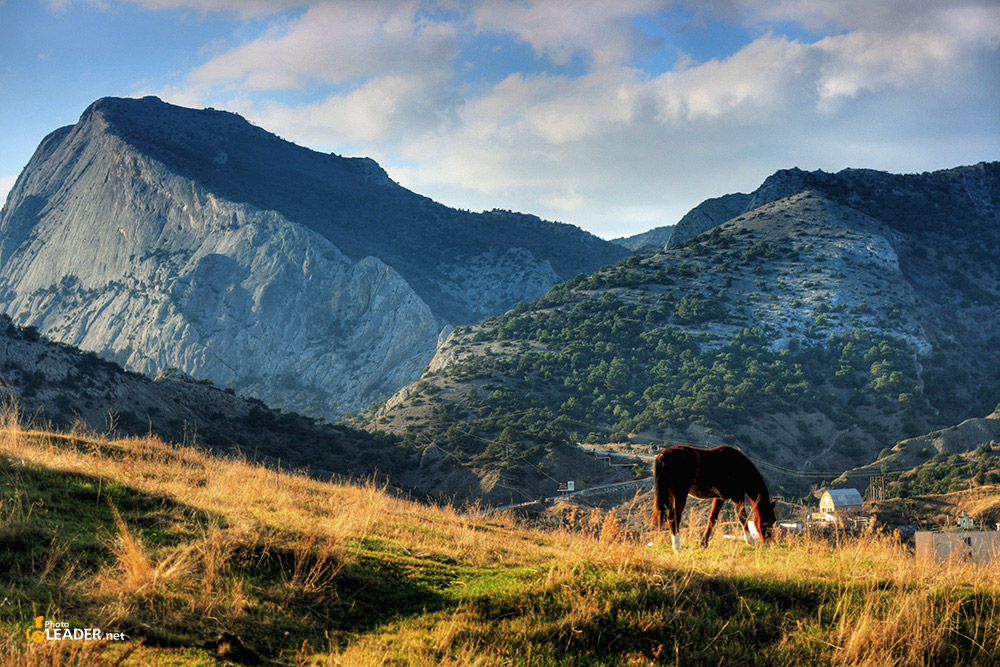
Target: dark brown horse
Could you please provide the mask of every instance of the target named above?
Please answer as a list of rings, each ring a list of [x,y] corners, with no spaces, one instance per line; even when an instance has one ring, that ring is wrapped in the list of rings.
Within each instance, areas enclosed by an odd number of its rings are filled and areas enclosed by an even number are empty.
[[[701,545],[707,546],[712,530],[724,502],[728,499],[734,503],[747,543],[754,543],[759,535],[765,542],[769,539],[775,521],[774,504],[770,499],[764,479],[752,462],[736,448],[725,446],[707,449],[679,445],[668,447],[657,456],[653,464],[654,493],[653,526],[661,530],[665,515],[674,550],[680,552],[679,529],[688,494],[713,501],[707,527]],[[754,513],[754,520],[748,524],[745,497],[749,497]]]

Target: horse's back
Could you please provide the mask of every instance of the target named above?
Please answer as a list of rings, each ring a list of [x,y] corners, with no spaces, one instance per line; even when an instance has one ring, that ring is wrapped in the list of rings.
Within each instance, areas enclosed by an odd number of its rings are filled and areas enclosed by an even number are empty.
[[[698,469],[698,449],[683,445],[675,445],[665,449],[656,457],[654,466],[657,475],[664,478],[693,481]]]
[[[692,447],[684,445],[675,445],[665,449],[656,458],[659,474],[668,476],[673,479],[688,481],[693,485],[696,495],[704,497],[729,496],[742,498],[745,489],[756,487],[760,475],[753,463],[738,449],[725,445],[707,449]]]

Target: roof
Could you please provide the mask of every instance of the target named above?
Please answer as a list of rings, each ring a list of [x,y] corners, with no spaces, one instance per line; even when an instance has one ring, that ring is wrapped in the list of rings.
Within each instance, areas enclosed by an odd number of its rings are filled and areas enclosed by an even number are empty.
[[[834,506],[863,505],[863,500],[861,494],[857,489],[849,488],[851,489],[829,489],[824,493],[829,495],[834,505]]]

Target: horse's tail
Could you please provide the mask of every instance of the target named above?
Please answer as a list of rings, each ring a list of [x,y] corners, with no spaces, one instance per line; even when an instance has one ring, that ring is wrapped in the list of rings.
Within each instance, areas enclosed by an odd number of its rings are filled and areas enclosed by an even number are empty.
[[[654,494],[652,514],[652,524],[655,529],[662,529],[663,513],[666,509],[667,498],[667,494],[665,490],[660,487],[664,484],[661,476],[662,460],[661,462],[662,455],[656,457],[653,464],[653,482]]]

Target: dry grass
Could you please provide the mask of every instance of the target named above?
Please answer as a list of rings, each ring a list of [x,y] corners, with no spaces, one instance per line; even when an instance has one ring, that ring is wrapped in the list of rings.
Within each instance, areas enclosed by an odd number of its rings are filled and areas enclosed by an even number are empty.
[[[117,667],[125,663],[136,650],[136,646],[117,646],[111,642],[102,641],[94,642],[70,642],[66,641],[35,643],[30,643],[10,637],[0,640],[0,665],[23,667]]]
[[[0,665],[169,664],[179,649],[97,644],[26,645],[20,628],[33,613],[70,617],[191,648],[182,663],[212,660],[211,633],[229,629],[276,662],[361,665],[662,664],[740,664],[751,656],[761,664],[928,665],[960,661],[994,665],[1000,658],[995,639],[1000,629],[1000,576],[996,569],[955,562],[932,568],[915,560],[903,544],[876,534],[839,540],[792,538],[758,550],[722,537],[722,525],[708,550],[696,547],[702,528],[697,510],[686,517],[685,552],[676,556],[664,545],[645,547],[654,536],[629,533],[627,517],[611,514],[545,531],[524,528],[509,516],[476,517],[451,508],[422,505],[393,496],[377,484],[334,484],[147,438],[112,440],[80,432],[69,435],[29,432],[10,414],[1,417],[0,455],[13,464],[6,476],[12,487],[25,486],[29,471],[87,476],[106,496],[112,483],[156,501],[145,509],[113,508],[99,535],[100,561],[90,563],[56,540],[34,570],[32,584],[14,583],[3,594],[23,600],[5,618],[12,632],[0,651]],[[16,534],[33,526],[32,501],[23,490],[0,499],[0,530]],[[109,507],[105,497],[94,508]]]

